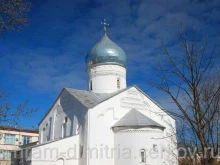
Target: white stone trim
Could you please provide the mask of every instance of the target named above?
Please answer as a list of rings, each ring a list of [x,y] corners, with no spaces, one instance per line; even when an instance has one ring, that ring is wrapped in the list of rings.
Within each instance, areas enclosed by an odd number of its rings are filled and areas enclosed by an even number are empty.
[[[102,72],[96,72],[89,74],[89,79],[99,76],[101,76],[112,75],[121,77],[125,78],[126,77],[125,73],[121,72],[113,71],[104,71]]]
[[[116,134],[121,133],[142,133],[155,132],[153,133],[157,132],[155,133],[161,133],[164,131],[158,130],[145,130],[135,129],[137,130],[133,129],[125,129],[127,130],[122,130],[115,132]]]

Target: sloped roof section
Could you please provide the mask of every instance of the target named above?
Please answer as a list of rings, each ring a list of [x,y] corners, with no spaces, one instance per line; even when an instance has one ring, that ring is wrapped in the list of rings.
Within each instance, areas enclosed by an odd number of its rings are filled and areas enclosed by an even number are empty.
[[[165,127],[154,121],[148,117],[141,113],[135,109],[130,110],[127,114],[126,114],[114,125],[111,127],[126,127],[133,126],[148,127],[150,126],[163,128],[164,129]]]
[[[59,98],[64,90],[65,90],[71,94],[69,95],[71,95],[81,102],[84,106],[88,108],[92,108],[105,101],[125,91],[130,89],[130,88],[134,87],[138,90],[153,102],[166,113],[171,117],[174,118],[157,103],[153,100],[146,94],[135,85],[134,85],[132,86],[131,86],[115,92],[113,93],[94,93],[90,91],[78,90],[70,88],[63,88],[63,89],[57,97],[53,104],[49,109],[42,119],[41,120],[39,124],[41,123],[50,111],[55,104],[56,102]]]
[[[63,88],[62,90],[57,97],[52,105],[44,116],[39,123],[40,126],[40,124],[44,119],[53,107],[58,99],[59,99],[64,90],[68,92],[69,92],[69,94],[76,98],[78,101],[82,103],[82,105],[83,105],[88,108],[92,108],[104,101],[105,101],[115,96],[120,93],[129,89],[133,87],[134,86],[130,86],[130,87],[117,91],[113,93],[94,93],[90,91],[80,90],[78,90],[70,88]]]
[[[78,90],[69,88],[65,88],[68,92],[84,105],[84,106],[88,108],[92,108],[104,101],[109,99],[122,92],[127,90],[128,88],[123,89],[113,93],[94,93],[90,91]]]

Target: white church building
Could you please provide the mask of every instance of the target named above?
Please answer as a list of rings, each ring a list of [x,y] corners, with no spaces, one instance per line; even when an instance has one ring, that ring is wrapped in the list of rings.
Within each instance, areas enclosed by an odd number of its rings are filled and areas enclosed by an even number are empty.
[[[106,24],[104,21],[104,35],[98,43],[90,50],[86,56],[86,72],[88,76],[88,91],[80,90],[69,88],[63,88],[51,107],[40,122],[39,127],[40,136],[38,145],[33,146],[28,151],[27,157],[24,157],[23,164],[34,165],[177,165],[176,136],[175,119],[170,115],[158,104],[140,89],[136,86],[126,87],[126,54],[120,47],[110,40],[106,33]]]

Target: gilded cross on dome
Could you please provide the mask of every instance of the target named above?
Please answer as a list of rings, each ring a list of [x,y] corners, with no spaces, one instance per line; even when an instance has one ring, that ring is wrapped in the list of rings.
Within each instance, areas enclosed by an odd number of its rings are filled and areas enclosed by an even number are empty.
[[[100,23],[104,26],[104,33],[106,33],[106,26],[110,26],[109,25],[106,21],[106,19],[104,19],[104,21]]]

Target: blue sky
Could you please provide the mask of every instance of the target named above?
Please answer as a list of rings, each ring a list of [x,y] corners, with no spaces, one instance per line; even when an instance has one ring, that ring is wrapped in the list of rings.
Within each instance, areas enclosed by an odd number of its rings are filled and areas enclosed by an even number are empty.
[[[171,48],[176,38],[177,25],[176,21],[183,21],[186,30],[190,29],[195,25],[199,32],[203,35],[207,34],[211,40],[220,27],[220,4],[219,0],[133,0],[46,0],[32,0],[32,9],[30,13],[30,19],[29,26],[25,28],[19,33],[6,33],[6,39],[0,39],[0,87],[12,93],[10,101],[13,106],[25,100],[29,100],[29,105],[40,109],[32,120],[22,120],[20,125],[25,126],[36,126],[53,102],[57,95],[63,87],[69,87],[77,89],[86,89],[87,78],[85,72],[85,59],[86,54],[95,43],[99,41],[103,34],[103,28],[100,23],[105,17],[110,25],[107,30],[107,35],[127,53],[127,82],[128,86],[135,84],[163,106],[169,108],[167,104],[168,99],[160,92],[148,85],[147,81],[155,78],[153,73],[155,65],[155,57],[161,54],[159,38],[163,37],[166,44],[169,45],[172,52],[178,55],[178,51]]]

